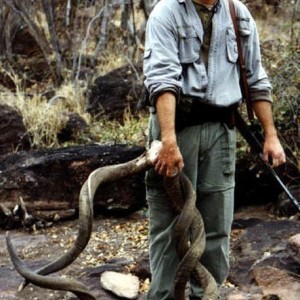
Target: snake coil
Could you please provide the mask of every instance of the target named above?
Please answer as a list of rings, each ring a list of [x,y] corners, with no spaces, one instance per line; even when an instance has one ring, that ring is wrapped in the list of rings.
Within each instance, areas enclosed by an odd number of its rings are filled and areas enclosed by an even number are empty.
[[[192,275],[203,289],[204,293],[202,300],[217,300],[219,296],[218,288],[215,280],[209,271],[199,262],[205,248],[205,235],[203,219],[199,211],[195,205],[196,199],[196,195],[189,179],[182,173],[180,173],[174,177],[165,177],[165,185],[170,204],[174,211],[179,214],[174,230],[174,238],[178,257],[180,262],[175,275],[174,284],[174,291],[176,300],[186,300],[185,295],[186,285]]]
[[[29,282],[41,287],[56,290],[60,290],[72,292],[81,300],[96,300],[95,296],[81,283],[75,280],[60,277],[46,276],[65,268],[75,260],[85,248],[88,243],[91,236],[93,219],[93,199],[96,191],[102,184],[113,182],[120,179],[146,170],[152,167],[161,146],[159,142],[155,141],[147,152],[135,159],[126,163],[99,168],[92,172],[81,188],[79,199],[79,224],[78,233],[74,243],[68,251],[56,259],[45,266],[37,270],[32,270],[26,266],[24,262],[18,257],[17,253],[7,232],[6,239],[8,251],[15,268],[25,279],[19,290],[24,288]],[[205,291],[204,300],[217,300],[217,290],[216,285],[212,277],[204,267],[199,262],[199,258],[202,254],[205,247],[205,237],[201,215],[195,208],[195,194],[189,180],[182,174],[172,178],[166,179],[166,186],[173,204],[174,208],[180,214],[176,226],[174,236],[176,243],[176,247],[180,261],[175,280],[175,288],[176,300],[184,300],[184,292],[186,284],[192,274],[198,280]]]

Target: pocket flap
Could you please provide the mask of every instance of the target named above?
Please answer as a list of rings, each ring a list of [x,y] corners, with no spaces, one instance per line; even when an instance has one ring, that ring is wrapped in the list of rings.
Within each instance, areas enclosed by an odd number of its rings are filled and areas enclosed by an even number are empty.
[[[144,55],[143,58],[146,59],[150,57],[152,50],[151,49],[147,49],[144,51]]]
[[[250,18],[239,18],[239,31],[241,36],[245,37],[249,36],[251,32],[250,25]]]

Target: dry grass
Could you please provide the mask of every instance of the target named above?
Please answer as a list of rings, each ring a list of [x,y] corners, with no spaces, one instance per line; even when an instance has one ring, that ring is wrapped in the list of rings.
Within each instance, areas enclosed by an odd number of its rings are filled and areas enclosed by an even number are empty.
[[[51,147],[55,147],[59,146],[57,135],[65,125],[66,121],[64,114],[66,112],[76,112],[89,123],[91,119],[90,115],[85,112],[83,107],[84,99],[81,91],[75,92],[70,83],[61,87],[57,92],[58,97],[54,98],[49,102],[39,94],[29,96],[19,91],[16,93],[12,93],[8,91],[2,93],[2,99],[5,99],[5,103],[10,105],[17,109],[23,117],[24,122],[32,141],[32,146],[36,148]]]

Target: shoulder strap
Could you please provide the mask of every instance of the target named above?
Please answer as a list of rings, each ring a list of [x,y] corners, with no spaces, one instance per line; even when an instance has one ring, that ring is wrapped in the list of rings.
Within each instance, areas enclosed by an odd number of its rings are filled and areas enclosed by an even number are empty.
[[[240,84],[243,97],[244,100],[246,104],[249,121],[253,121],[254,117],[251,101],[249,87],[247,81],[246,71],[246,67],[244,62],[242,49],[240,36],[238,28],[238,24],[236,14],[235,8],[232,0],[228,0],[229,4],[229,8],[233,24],[235,31],[237,41],[238,55],[238,60],[240,67],[241,76],[241,80]]]

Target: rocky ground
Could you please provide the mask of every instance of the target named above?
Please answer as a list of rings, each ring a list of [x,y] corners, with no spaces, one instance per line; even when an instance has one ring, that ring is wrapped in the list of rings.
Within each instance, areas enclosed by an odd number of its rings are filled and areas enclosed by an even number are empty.
[[[280,218],[272,213],[272,204],[263,204],[265,205],[241,208],[236,212],[232,233],[231,270],[228,280],[221,289],[222,299],[234,300],[255,299],[267,299],[298,300],[300,292],[300,266],[293,258],[293,254],[286,250],[287,242],[290,237],[300,232],[299,214],[289,218]],[[70,266],[58,274],[62,276],[69,276],[76,278],[85,283],[98,299],[111,300],[118,298],[102,289],[99,282],[100,275],[105,270],[112,270],[123,273],[133,273],[139,276],[140,282],[140,288],[139,299],[142,299],[142,295],[148,288],[150,280],[149,275],[149,268],[147,256],[148,242],[147,236],[148,226],[146,211],[140,211],[125,218],[118,218],[99,216],[95,218],[92,237],[87,247],[77,260]],[[76,220],[54,225],[49,228],[33,232],[28,232],[20,229],[10,231],[10,235],[20,257],[25,260],[29,267],[36,268],[43,265],[68,249],[77,233]],[[5,238],[5,233],[2,229],[0,233],[0,299],[9,300],[14,299],[23,300],[27,299],[44,300],[76,299],[69,293],[54,291],[40,288],[30,285],[23,291],[17,292],[22,279],[12,266],[6,249]]]

